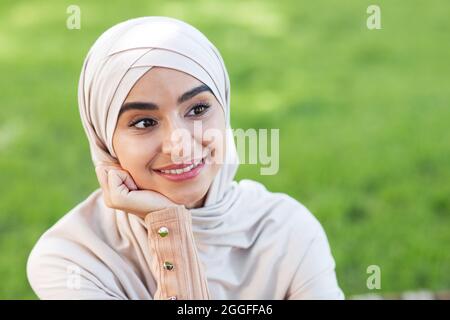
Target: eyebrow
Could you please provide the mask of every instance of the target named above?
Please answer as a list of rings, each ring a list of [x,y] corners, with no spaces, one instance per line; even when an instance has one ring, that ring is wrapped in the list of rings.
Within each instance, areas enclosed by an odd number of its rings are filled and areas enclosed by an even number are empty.
[[[119,113],[118,118],[125,112],[131,110],[157,110],[159,109],[158,105],[152,102],[128,102],[123,104]],[[176,103],[180,104],[186,101],[203,92],[207,91],[213,93],[211,89],[207,85],[203,84],[202,85],[195,87],[179,96]]]

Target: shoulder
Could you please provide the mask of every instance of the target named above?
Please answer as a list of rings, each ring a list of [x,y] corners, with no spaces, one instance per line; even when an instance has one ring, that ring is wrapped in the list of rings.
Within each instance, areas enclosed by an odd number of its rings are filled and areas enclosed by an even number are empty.
[[[282,223],[287,225],[295,231],[312,231],[310,233],[318,232],[321,227],[321,224],[311,211],[301,202],[288,194],[280,192],[273,192],[269,190],[261,183],[253,180],[245,179],[239,181],[239,185],[245,196],[242,198],[250,199],[254,199],[253,204],[256,208],[262,206],[269,212],[272,219],[278,220]]]
[[[79,203],[63,216],[52,226],[44,232],[38,240],[33,250],[41,247],[43,243],[53,239],[65,240],[69,242],[72,241],[78,242],[83,240],[80,235],[85,234],[100,233],[98,222],[102,219],[101,214],[101,207],[103,204],[101,189],[97,189],[89,195],[86,199]]]
[[[26,269],[28,281],[36,294],[41,298],[52,298],[53,293],[57,294],[61,296],[62,289],[70,285],[70,280],[73,275],[81,276],[88,274],[88,270],[83,270],[82,265],[90,265],[101,268],[92,249],[96,244],[96,242],[100,243],[101,232],[98,228],[97,206],[101,205],[101,192],[98,188],[84,200],[66,214],[51,227],[43,233],[34,246],[28,257]],[[86,279],[90,279],[88,283],[95,283],[96,280],[87,276]],[[87,243],[92,241],[92,245]]]
[[[342,299],[344,295],[338,285],[335,272],[335,262],[330,249],[327,236],[324,229],[319,221],[308,208],[299,201],[288,194],[268,191],[263,184],[255,181],[246,180],[240,182],[243,192],[247,194],[249,199],[253,199],[254,208],[258,207],[265,211],[265,218],[266,226],[271,225],[266,234],[272,237],[274,245],[281,247],[285,255],[284,273],[290,280],[286,295],[288,299]]]

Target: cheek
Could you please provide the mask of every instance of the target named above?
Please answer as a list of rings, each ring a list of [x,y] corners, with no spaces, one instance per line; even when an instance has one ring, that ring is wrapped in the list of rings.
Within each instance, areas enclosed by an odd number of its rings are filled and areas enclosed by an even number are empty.
[[[202,146],[208,146],[212,151],[212,159],[214,163],[222,164],[225,155],[226,147],[226,138],[225,125],[223,117],[217,116],[204,123],[203,127]]]
[[[115,147],[121,166],[134,176],[138,176],[144,172],[142,171],[147,171],[149,162],[156,156],[157,150],[157,146],[152,139],[146,138],[143,136],[124,136],[117,139]]]

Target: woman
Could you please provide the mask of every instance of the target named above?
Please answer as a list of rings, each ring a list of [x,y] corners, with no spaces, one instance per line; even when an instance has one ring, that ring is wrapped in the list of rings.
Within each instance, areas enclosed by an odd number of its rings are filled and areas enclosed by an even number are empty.
[[[126,21],[109,29],[97,40],[86,57],[79,81],[79,105],[82,122],[89,140],[91,153],[101,187],[67,214],[43,235],[33,249],[27,264],[28,278],[33,289],[41,299],[340,299],[344,296],[336,281],[334,262],[323,227],[306,208],[288,195],[268,192],[262,184],[249,180],[233,181],[238,165],[236,150],[230,126],[230,83],[224,63],[215,46],[197,29],[179,20],[165,17],[144,17]]]

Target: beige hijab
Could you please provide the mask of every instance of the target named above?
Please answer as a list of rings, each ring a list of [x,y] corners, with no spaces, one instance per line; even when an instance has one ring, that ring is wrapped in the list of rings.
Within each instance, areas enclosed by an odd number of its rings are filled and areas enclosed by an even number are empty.
[[[208,192],[204,207],[190,210],[192,217],[192,228],[201,260],[205,265],[211,297],[218,299],[256,299],[343,298],[336,281],[334,263],[325,234],[320,224],[304,206],[286,194],[272,193],[259,183],[251,180],[234,181],[238,159],[230,124],[230,81],[222,58],[215,46],[196,28],[179,20],[166,17],[142,17],[117,24],[102,34],[89,51],[81,72],[78,97],[81,119],[88,138],[94,165],[103,162],[118,162],[111,142],[120,108],[129,91],[142,75],[155,66],[177,69],[193,76],[209,86],[225,112],[227,130],[225,163],[215,178]],[[55,256],[74,263],[83,271],[84,276],[111,297],[122,299],[151,299],[156,288],[149,266],[153,258],[149,256],[145,223],[136,216],[105,207],[99,188],[44,234],[34,249],[28,264],[29,279],[36,292],[44,297],[71,296],[67,291],[57,289],[57,279],[51,291],[42,279],[55,277],[42,272],[42,261],[51,264]],[[83,297],[97,297],[93,289]],[[58,274],[56,265],[52,274]]]

